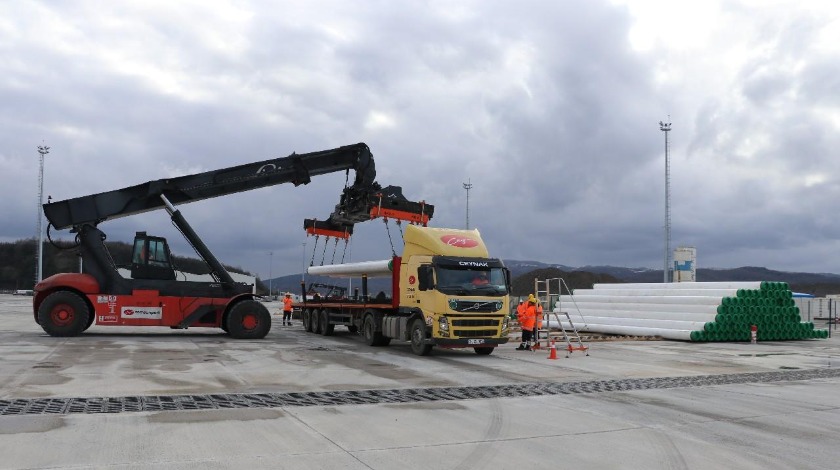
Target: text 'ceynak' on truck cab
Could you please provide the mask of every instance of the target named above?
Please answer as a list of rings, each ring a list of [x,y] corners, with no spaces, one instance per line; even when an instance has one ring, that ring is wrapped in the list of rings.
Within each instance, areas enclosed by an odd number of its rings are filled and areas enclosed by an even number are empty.
[[[373,158],[367,145],[360,143],[329,150],[288,156],[180,177],[157,180],[121,189],[44,204],[43,209],[51,227],[59,230],[69,228],[76,238],[78,254],[82,259],[83,273],[58,273],[35,285],[33,305],[35,321],[51,336],[72,336],[80,334],[94,324],[104,326],[167,326],[174,329],[193,327],[220,328],[235,338],[254,339],[265,337],[271,327],[271,317],[265,306],[254,297],[253,285],[235,281],[187,222],[177,205],[284,183],[307,184],[312,177],[338,171],[355,171],[354,184],[345,187],[340,201],[331,217],[352,228],[352,221],[370,220],[372,205],[399,205],[401,201],[382,201],[383,188],[375,182],[375,168]],[[137,232],[134,245],[129,277],[121,275],[105,244],[105,235],[97,226],[104,221],[165,208],[174,224],[209,268],[212,282],[192,281],[176,270],[166,239]]]
[[[347,298],[323,298],[310,300],[304,295],[304,301],[297,306],[301,309],[305,331],[331,336],[336,325],[346,326],[352,333],[360,331],[366,343],[372,346],[387,346],[392,339],[408,341],[414,354],[428,355],[435,346],[446,348],[472,348],[480,355],[490,355],[495,347],[508,341],[510,274],[500,259],[490,258],[479,231],[424,227],[409,225],[405,229],[403,254],[387,260],[309,267],[308,274],[342,278],[360,278],[362,292]],[[368,279],[377,277],[390,277],[393,295],[389,298],[383,293],[371,297],[367,291]]]

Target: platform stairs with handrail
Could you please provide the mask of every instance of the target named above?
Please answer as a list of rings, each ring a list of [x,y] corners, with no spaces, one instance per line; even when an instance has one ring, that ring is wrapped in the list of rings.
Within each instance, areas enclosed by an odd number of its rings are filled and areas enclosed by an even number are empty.
[[[566,357],[568,358],[573,351],[583,351],[587,357],[589,347],[583,344],[580,335],[567,310],[562,308],[560,298],[564,287],[576,309],[574,297],[564,280],[560,278],[541,279],[535,279],[534,295],[542,308],[542,322],[538,318],[537,325],[544,326],[536,328],[534,349],[541,349],[543,340],[545,343],[545,348],[549,347],[552,340],[550,333],[552,316],[565,342]],[[552,308],[552,299],[554,304],[558,308]],[[561,321],[562,316],[565,320]]]

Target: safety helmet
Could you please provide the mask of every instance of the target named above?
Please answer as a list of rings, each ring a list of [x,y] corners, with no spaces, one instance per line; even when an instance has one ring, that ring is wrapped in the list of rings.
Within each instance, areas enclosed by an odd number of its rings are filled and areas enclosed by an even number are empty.
[[[532,303],[536,303],[536,299],[534,295],[529,293],[528,302]]]

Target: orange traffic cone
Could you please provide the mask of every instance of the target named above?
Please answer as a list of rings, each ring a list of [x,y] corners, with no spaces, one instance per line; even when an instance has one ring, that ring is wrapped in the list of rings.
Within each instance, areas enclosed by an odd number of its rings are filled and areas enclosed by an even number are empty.
[[[548,358],[549,359],[557,359],[556,348],[554,339],[551,340],[549,351],[550,351]]]

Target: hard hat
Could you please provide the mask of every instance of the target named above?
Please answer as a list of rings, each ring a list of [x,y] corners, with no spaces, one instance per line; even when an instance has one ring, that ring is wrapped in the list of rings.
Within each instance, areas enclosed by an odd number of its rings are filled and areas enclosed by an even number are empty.
[[[291,295],[291,293],[286,293],[285,295],[286,297],[290,297]]]
[[[528,302],[531,302],[536,303],[536,300],[534,295],[529,293]]]

